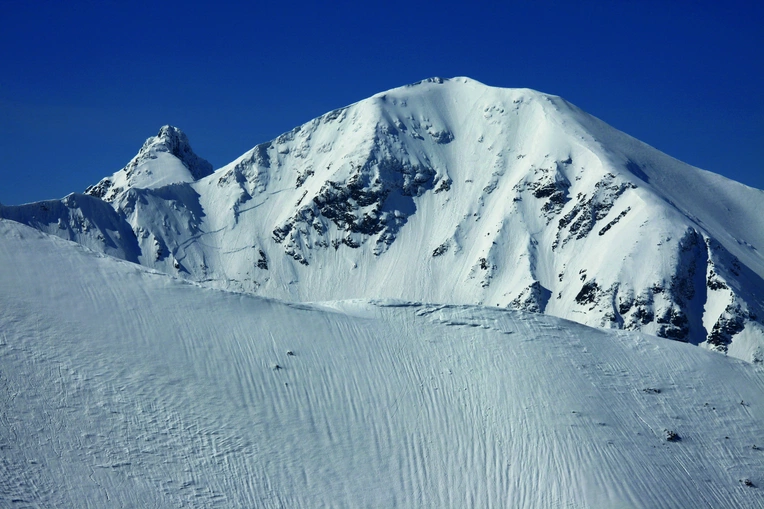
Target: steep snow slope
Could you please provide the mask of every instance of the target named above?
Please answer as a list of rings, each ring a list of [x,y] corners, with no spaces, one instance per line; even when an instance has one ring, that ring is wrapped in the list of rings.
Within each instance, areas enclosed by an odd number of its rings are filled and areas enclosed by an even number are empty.
[[[559,98],[524,89],[495,89],[463,77],[450,80],[434,79],[386,92],[327,114],[255,148],[213,174],[194,182],[144,190],[136,185],[111,201],[135,234],[141,264],[215,286],[298,301],[383,297],[446,303],[479,304],[541,312],[600,327],[630,329],[704,345],[750,361],[764,360],[764,218],[764,193],[683,164],[611,128]],[[0,214],[31,224],[18,214],[12,216],[0,209]]]
[[[764,372],[762,368],[679,343],[638,333],[598,330],[544,315],[484,307],[360,301],[290,304],[208,289],[93,252],[10,221],[0,219],[0,450],[0,505],[38,507],[522,507],[749,508],[763,506]]]

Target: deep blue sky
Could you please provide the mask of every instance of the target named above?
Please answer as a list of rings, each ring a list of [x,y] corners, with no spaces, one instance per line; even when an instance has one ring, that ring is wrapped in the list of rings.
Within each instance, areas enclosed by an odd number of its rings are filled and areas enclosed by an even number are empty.
[[[163,124],[175,124],[187,133],[196,152],[219,167],[256,145],[332,109],[360,100],[377,92],[432,76],[468,76],[493,86],[531,88],[561,96],[612,125],[683,161],[762,189],[764,183],[764,8],[760,2],[677,1],[477,2],[357,2],[254,2],[249,7],[219,2],[66,1],[0,0],[0,203],[11,204],[55,198],[80,190],[121,168]]]

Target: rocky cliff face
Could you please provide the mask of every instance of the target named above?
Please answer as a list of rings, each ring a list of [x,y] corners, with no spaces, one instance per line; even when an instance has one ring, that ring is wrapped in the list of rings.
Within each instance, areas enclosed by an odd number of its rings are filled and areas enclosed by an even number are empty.
[[[384,93],[327,114],[257,147],[215,172],[191,151],[181,131],[167,127],[147,142],[129,166],[87,191],[109,202],[119,220],[104,227],[107,232],[130,230],[132,244],[109,252],[154,268],[218,287],[293,300],[317,300],[388,297],[442,303],[470,303],[540,312],[600,327],[640,330],[667,338],[699,344],[749,360],[764,360],[764,258],[759,250],[764,249],[764,193],[683,164],[619,132],[559,98],[524,89],[496,89],[461,77],[451,80],[433,79]],[[32,225],[27,213],[9,206],[0,213]],[[108,249],[83,233],[71,239]],[[58,231],[39,220],[34,224],[53,233]],[[81,215],[104,215],[95,208]]]

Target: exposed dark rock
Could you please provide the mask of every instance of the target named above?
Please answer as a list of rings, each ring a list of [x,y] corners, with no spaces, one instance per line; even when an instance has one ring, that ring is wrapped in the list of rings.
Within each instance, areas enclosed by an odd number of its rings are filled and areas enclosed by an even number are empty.
[[[277,227],[272,231],[273,238],[276,243],[282,243],[286,237],[291,231],[294,225],[294,221],[290,221],[279,227]]]
[[[351,248],[356,249],[360,247],[360,244],[351,237],[347,236],[342,239],[342,243],[346,245]]]
[[[475,265],[473,265],[470,274],[469,279],[473,279],[479,276],[481,283],[481,287],[486,288],[490,285],[497,267],[496,265],[492,263],[487,257],[480,257]]]
[[[578,304],[583,305],[594,303],[597,298],[600,288],[595,281],[587,281],[583,286],[577,295],[576,294],[575,300]]]
[[[562,209],[569,199],[566,191],[562,190],[559,190],[554,193],[550,195],[548,199],[544,204],[541,209],[543,213],[548,216],[559,213]]]
[[[615,312],[611,310],[612,311],[607,311],[603,316],[601,323],[601,326],[605,327],[609,324],[617,324],[618,322],[618,317]]]
[[[559,213],[569,200],[568,191],[570,187],[570,183],[563,173],[560,168],[563,163],[557,162],[555,168],[537,168],[533,169],[532,176],[533,180],[525,180],[515,185],[513,189],[517,192],[530,191],[533,197],[544,201],[541,209],[545,216],[549,219],[554,215]],[[521,201],[522,197],[518,195],[514,201]]]
[[[508,307],[515,309],[538,313],[543,313],[551,296],[551,292],[542,286],[539,281],[535,281],[527,287],[514,299],[509,303]]]
[[[432,255],[433,257],[437,257],[442,255],[448,251],[449,247],[449,243],[446,241],[439,246],[433,251]]]
[[[155,237],[154,239],[155,255],[155,260],[160,261],[165,258],[168,253],[167,248],[163,241],[159,238]]]
[[[645,306],[637,306],[633,315],[633,317],[638,320],[641,324],[646,325],[654,320],[654,315],[653,311],[649,308]]]
[[[696,265],[693,260],[686,265],[680,265],[678,269],[682,272],[673,275],[670,284],[671,293],[675,298],[677,300],[684,303],[693,299],[695,295],[695,288],[693,280],[693,276],[695,275]]]
[[[454,135],[450,131],[446,130],[440,130],[438,131],[429,131],[430,135],[435,142],[439,144],[445,144],[449,143],[454,140]]]
[[[310,265],[303,255],[292,247],[288,247],[285,249],[285,253],[290,256],[301,264],[306,266]]]
[[[747,314],[741,308],[739,304],[729,304],[726,308],[713,327],[707,339],[708,343],[721,351],[726,351],[734,336],[742,331],[745,326],[745,319]]]
[[[296,181],[296,186],[297,188],[301,187],[310,176],[314,175],[314,171],[311,167],[305,171],[304,172],[299,174]]]
[[[576,205],[558,221],[558,230],[556,239],[553,244],[553,249],[565,244],[569,240],[573,238],[580,239],[585,238],[592,230],[597,222],[605,218],[613,207],[616,201],[626,190],[636,188],[634,184],[627,182],[615,182],[615,177],[612,173],[608,173],[595,186],[594,193],[588,199],[586,194],[578,193]],[[567,236],[563,237],[564,228],[568,228]]]
[[[484,187],[482,191],[483,191],[484,194],[490,194],[494,191],[495,191],[498,186],[498,180],[494,177],[489,183],[488,185]]]
[[[319,218],[329,219],[346,237],[340,242],[350,247],[359,247],[364,238],[378,235],[374,254],[380,254],[386,246],[393,242],[398,231],[406,221],[408,215],[400,210],[387,207],[387,199],[394,194],[404,199],[395,201],[398,205],[408,203],[414,208],[412,197],[420,195],[433,187],[434,170],[393,160],[378,161],[371,158],[363,167],[357,166],[354,173],[344,182],[326,181],[311,203],[302,206],[287,222],[273,229],[273,239],[279,243],[284,242],[286,238],[298,235],[304,236],[308,233],[298,228],[297,224],[309,224],[320,238],[315,241],[315,246],[329,246],[328,239],[321,238],[328,233]],[[310,239],[305,238],[296,245],[311,245]],[[351,238],[349,234],[360,234],[362,239]],[[332,242],[336,249],[340,245]],[[301,261],[306,259],[301,254]]]
[[[389,191],[380,186],[364,188],[351,180],[346,184],[328,181],[313,199],[319,215],[331,219],[341,230],[373,235],[380,232],[384,227],[384,220],[379,217],[382,211],[382,206]],[[360,209],[370,207],[369,211],[361,211]]]
[[[265,252],[261,249],[259,251],[259,257],[256,263],[257,267],[260,269],[264,270],[268,270],[268,266],[267,259]]]
[[[629,300],[625,300],[618,303],[618,311],[621,315],[625,315],[626,314],[631,310],[633,305],[633,301]]]
[[[712,268],[708,274],[707,281],[707,287],[712,290],[720,290],[729,289],[728,285],[724,281],[720,279],[717,273]]]
[[[104,178],[98,183],[94,185],[90,186],[85,190],[85,194],[88,194],[95,197],[103,199],[112,187],[113,183],[110,178]],[[117,192],[121,192],[121,188],[120,190]]]
[[[599,237],[603,235],[619,222],[622,219],[626,216],[631,209],[631,207],[628,207],[622,211],[617,217],[612,220],[602,228],[600,230],[598,233]]]
[[[559,192],[559,190],[556,181],[546,180],[541,181],[532,183],[529,187],[532,191],[533,196],[540,199],[549,197]]]
[[[642,325],[645,325],[653,321],[654,315],[652,308],[653,304],[653,295],[650,291],[639,295],[635,298],[626,297],[621,300],[618,305],[618,311],[624,318],[627,314],[631,313],[627,320],[624,320],[624,329],[631,330],[636,330],[640,329]]]
[[[437,194],[441,192],[448,191],[450,190],[452,184],[452,180],[449,178],[445,178],[440,180],[437,187],[434,191]]]
[[[686,315],[682,309],[675,306],[671,306],[658,316],[656,321],[660,326],[656,334],[657,336],[679,341],[687,342],[689,337],[689,321]]]

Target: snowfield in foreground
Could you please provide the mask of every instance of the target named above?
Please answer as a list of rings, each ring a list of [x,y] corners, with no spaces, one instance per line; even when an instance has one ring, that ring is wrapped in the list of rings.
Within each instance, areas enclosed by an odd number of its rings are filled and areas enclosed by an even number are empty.
[[[106,256],[8,220],[0,220],[0,506],[11,507],[537,507],[763,507],[764,491],[764,369],[690,345],[633,332],[599,330],[545,315],[474,306],[438,306],[390,301],[348,301],[313,304],[292,304],[209,289]]]

